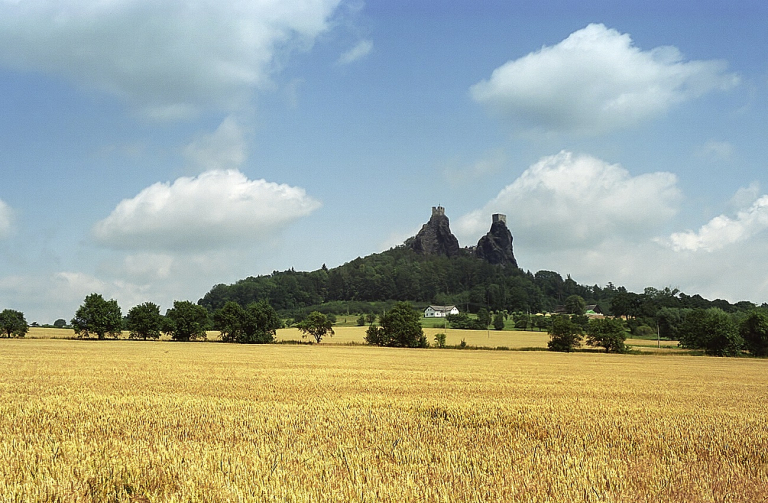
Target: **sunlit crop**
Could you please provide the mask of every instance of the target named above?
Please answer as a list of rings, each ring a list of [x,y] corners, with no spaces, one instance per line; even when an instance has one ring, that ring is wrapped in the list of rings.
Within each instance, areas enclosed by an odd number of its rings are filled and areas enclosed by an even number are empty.
[[[496,351],[414,350],[324,345],[249,345],[124,341],[25,340],[0,340],[0,501],[686,501],[766,501],[768,492],[768,360],[699,357]]]

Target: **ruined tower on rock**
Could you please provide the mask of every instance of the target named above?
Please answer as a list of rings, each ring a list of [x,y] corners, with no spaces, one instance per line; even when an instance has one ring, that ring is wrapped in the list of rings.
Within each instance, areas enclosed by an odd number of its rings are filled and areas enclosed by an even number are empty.
[[[457,256],[460,250],[457,238],[451,233],[449,225],[449,220],[445,215],[445,211],[442,206],[432,207],[432,215],[428,223],[424,224],[418,234],[414,237],[406,241],[406,245],[418,253],[424,255],[441,255],[450,257]]]
[[[514,256],[512,243],[513,239],[512,235],[506,224],[506,215],[500,214],[493,214],[492,219],[492,224],[489,232],[480,239],[475,250],[475,255],[491,264],[498,264],[504,266],[518,267],[516,260]]]

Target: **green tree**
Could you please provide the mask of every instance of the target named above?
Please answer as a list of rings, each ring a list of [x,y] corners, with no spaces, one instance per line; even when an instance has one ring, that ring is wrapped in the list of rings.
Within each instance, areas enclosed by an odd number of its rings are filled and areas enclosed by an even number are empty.
[[[735,323],[729,314],[718,308],[710,308],[708,309],[693,309],[686,317],[679,330],[680,343],[684,348],[704,349],[706,354],[716,356],[734,356],[739,354],[744,342]]]
[[[231,301],[227,301],[224,306],[213,313],[213,328],[220,332],[222,341],[227,342],[236,342],[243,337],[244,324],[246,313],[244,309],[237,302]]]
[[[56,328],[65,328],[66,326],[66,320],[62,319],[58,319],[54,322],[53,326]]]
[[[163,331],[169,334],[173,340],[182,341],[188,341],[195,340],[199,338],[205,339],[208,325],[208,311],[202,306],[193,303],[189,301],[174,301],[173,307],[166,311],[164,326]]]
[[[754,356],[768,356],[768,315],[762,311],[753,311],[743,321],[740,326],[740,334],[744,341],[745,348]]]
[[[357,318],[356,322],[357,326],[364,326],[366,323],[366,318],[365,314],[362,314]]]
[[[334,332],[331,321],[323,314],[317,311],[314,311],[309,314],[305,320],[297,325],[297,327],[302,333],[303,338],[310,334],[313,337],[317,343],[320,343],[323,337],[327,335],[333,336]]]
[[[581,345],[582,332],[580,327],[571,321],[569,317],[565,316],[555,316],[549,329],[550,340],[548,343],[549,350],[567,352],[573,351],[577,347]]]
[[[446,334],[444,333],[436,333],[434,337],[436,347],[440,348],[444,348],[446,344]]]
[[[493,321],[493,325],[495,330],[503,330],[505,326],[504,314],[502,311],[498,311],[494,314]]]
[[[75,317],[70,321],[76,335],[80,337],[90,337],[91,334],[96,334],[99,339],[103,339],[107,336],[117,338],[120,334],[122,330],[122,319],[121,310],[116,300],[105,300],[100,294],[92,293],[85,298],[84,302],[75,313]]]
[[[581,296],[573,294],[566,298],[564,306],[566,313],[574,315],[584,315],[586,308],[586,302]]]
[[[24,337],[28,331],[28,324],[22,312],[10,309],[4,309],[0,315],[0,333],[6,337]]]
[[[160,313],[160,307],[152,302],[146,302],[130,309],[126,317],[126,327],[131,338],[152,339],[159,339],[163,325],[163,319]]]
[[[276,334],[277,330],[283,327],[283,323],[276,311],[266,299],[262,299],[261,301],[249,304],[245,310],[245,319],[242,336],[237,342],[243,343],[256,344],[273,343],[276,339]]]
[[[606,352],[625,353],[629,350],[625,343],[627,334],[624,327],[624,323],[618,318],[605,318],[601,319],[593,319],[589,321],[587,331],[587,344],[591,346],[599,346],[605,348]]]
[[[368,325],[374,324],[376,321],[376,317],[378,316],[374,313],[369,313],[365,315],[365,320]]]
[[[492,320],[489,311],[485,308],[480,308],[477,314],[477,322],[478,328],[482,330],[486,330],[491,323]]]
[[[398,302],[390,310],[380,317],[381,327],[373,325],[369,328],[366,334],[366,342],[382,346],[397,347],[427,347],[427,341],[421,326],[421,313],[414,310],[409,302]]]

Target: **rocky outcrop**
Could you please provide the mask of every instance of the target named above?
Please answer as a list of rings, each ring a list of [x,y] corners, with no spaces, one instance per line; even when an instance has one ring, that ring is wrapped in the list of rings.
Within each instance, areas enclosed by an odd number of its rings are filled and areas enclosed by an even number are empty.
[[[424,224],[418,234],[406,242],[406,245],[418,253],[424,255],[441,255],[450,257],[457,256],[460,251],[458,240],[450,231],[449,220],[444,213],[444,208],[439,206],[432,208],[432,215],[428,223]]]
[[[491,264],[498,264],[504,266],[518,267],[516,260],[514,256],[512,243],[513,239],[512,235],[506,224],[506,216],[501,214],[493,214],[493,222],[489,232],[480,239],[475,250],[475,255]]]

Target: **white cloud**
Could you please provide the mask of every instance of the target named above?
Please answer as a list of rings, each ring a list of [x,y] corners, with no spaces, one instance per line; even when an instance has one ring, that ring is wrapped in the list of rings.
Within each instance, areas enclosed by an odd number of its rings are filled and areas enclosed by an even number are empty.
[[[109,216],[94,226],[92,235],[102,244],[118,249],[167,250],[177,251],[215,249],[233,245],[254,243],[267,237],[283,226],[311,213],[320,206],[319,202],[307,195],[304,189],[260,180],[249,180],[241,172],[233,170],[207,171],[196,177],[182,177],[171,183],[156,183],[143,190],[136,197],[121,201]]]
[[[101,2],[39,0],[34,2],[0,2],[0,64],[21,70],[56,74],[86,87],[99,89],[125,99],[151,118],[172,119],[188,117],[207,107],[233,110],[248,98],[253,89],[269,85],[271,74],[283,56],[293,50],[307,50],[319,34],[328,29],[330,18],[341,0],[263,0],[243,2],[214,2],[199,0],[183,2],[156,2],[145,0],[113,0]]]
[[[199,172],[214,170],[223,170],[240,169],[247,157],[247,153],[244,130],[233,117],[229,116],[219,125],[215,132],[198,136],[195,140],[184,148],[184,156],[190,164]]]
[[[717,216],[704,225],[696,232],[690,230],[672,234],[668,240],[659,240],[659,242],[666,244],[676,251],[688,250],[694,252],[700,250],[711,252],[733,244],[743,242],[768,228],[768,195],[763,195],[747,208],[738,211],[734,218],[724,215]]]
[[[337,61],[337,65],[346,65],[359,60],[370,54],[373,49],[373,42],[370,40],[362,40],[352,48],[341,55]]]
[[[658,225],[667,221],[676,213],[680,195],[675,174],[661,172],[633,176],[624,168],[587,155],[577,155],[564,151],[556,155],[545,157],[530,167],[482,208],[459,218],[456,229],[464,242],[470,242],[486,232],[490,224],[490,215],[494,213],[506,213],[508,224],[515,235],[524,236],[531,249],[570,249],[576,247],[591,247],[604,240],[618,235],[651,236]]]
[[[4,201],[0,200],[0,240],[8,236],[12,229],[13,213],[12,209]]]
[[[643,51],[633,45],[630,36],[598,24],[590,24],[554,46],[546,46],[521,58],[508,62],[493,71],[491,78],[471,86],[471,97],[492,111],[506,116],[519,126],[527,128],[595,134],[629,126],[649,118],[662,114],[675,104],[700,96],[715,89],[725,90],[738,84],[738,77],[734,74],[725,73],[726,63],[721,61],[685,61],[677,48],[669,46]]]

